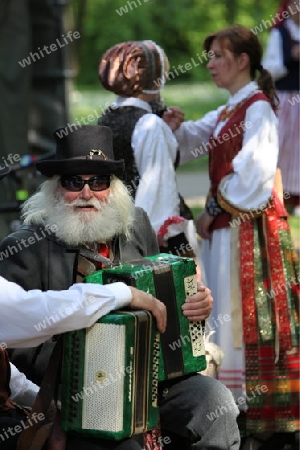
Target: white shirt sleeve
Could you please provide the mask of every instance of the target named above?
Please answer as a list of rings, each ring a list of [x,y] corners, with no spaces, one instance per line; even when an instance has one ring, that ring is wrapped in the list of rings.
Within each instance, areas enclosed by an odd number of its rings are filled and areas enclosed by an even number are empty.
[[[282,41],[280,33],[277,29],[272,29],[270,33],[269,39],[267,45],[266,51],[262,63],[263,67],[269,71],[274,79],[275,80],[284,77],[288,73],[287,69],[284,64],[283,52],[282,45]]]
[[[223,105],[217,109],[206,114],[202,119],[195,121],[189,121],[183,122],[175,133],[176,138],[179,145],[180,153],[180,165],[187,163],[189,161],[199,157],[207,155],[209,150],[209,140],[212,133],[215,128],[220,111],[225,107]]]
[[[244,130],[243,147],[233,160],[233,167],[234,173],[227,175],[221,182],[219,188],[221,195],[239,208],[246,209],[253,209],[263,207],[271,196],[276,171],[278,155],[278,141],[277,118],[268,102],[264,101],[257,101],[248,108],[245,119],[245,124],[249,124]]]
[[[11,399],[19,404],[24,406],[28,406],[32,407],[33,403],[39,390],[38,386],[26,378],[25,374],[21,373],[11,362],[10,364],[11,372],[10,385],[11,395]]]
[[[115,283],[107,285],[89,284],[76,284],[64,291],[50,291],[42,292],[38,290],[26,291],[16,284],[8,281],[0,276],[0,302],[1,306],[0,327],[0,345],[10,347],[26,347],[37,346],[54,335],[91,326],[98,319],[112,310],[119,309],[130,304],[132,296],[129,287],[122,283]]]
[[[140,177],[135,199],[135,204],[145,210],[156,233],[167,218],[179,215],[179,201],[178,190],[174,165],[177,149],[177,142],[171,130],[163,120],[154,114],[146,114],[140,118],[135,127],[132,137],[132,146],[137,167]],[[175,235],[181,231],[174,230]]]

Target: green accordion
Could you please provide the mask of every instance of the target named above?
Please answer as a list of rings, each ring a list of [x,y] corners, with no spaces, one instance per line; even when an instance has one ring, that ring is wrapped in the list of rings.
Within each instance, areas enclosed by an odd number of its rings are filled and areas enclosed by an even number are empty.
[[[128,263],[122,263],[117,266],[98,271],[86,277],[86,282],[105,284],[120,281],[149,293],[164,302],[167,308],[167,329],[160,339],[161,347],[158,381],[175,378],[189,373],[203,371],[206,367],[206,362],[204,342],[204,331],[205,322],[190,322],[182,313],[181,307],[185,301],[186,297],[197,292],[196,267],[193,258],[185,258],[169,254],[160,254]]]
[[[121,264],[95,272],[86,277],[86,282],[104,284],[120,281],[150,293],[165,303],[167,308],[167,328],[164,334],[159,335],[155,325],[155,320],[150,312],[129,310],[112,312],[101,319],[88,329],[71,332],[64,335],[64,350],[62,406],[62,426],[64,430],[77,432],[105,439],[120,440],[135,434],[139,434],[157,426],[159,419],[157,400],[158,381],[173,379],[186,374],[201,371],[206,368],[204,341],[204,322],[190,322],[182,313],[181,307],[185,301],[186,297],[197,292],[196,269],[193,259],[179,257],[167,254],[160,254],[148,258]]]
[[[64,355],[62,379],[62,428],[67,431],[75,431],[84,435],[113,440],[120,440],[133,435],[141,433],[156,426],[159,420],[159,414],[157,402],[159,351],[159,335],[152,316],[148,311],[117,311],[100,319],[90,328],[64,334]]]

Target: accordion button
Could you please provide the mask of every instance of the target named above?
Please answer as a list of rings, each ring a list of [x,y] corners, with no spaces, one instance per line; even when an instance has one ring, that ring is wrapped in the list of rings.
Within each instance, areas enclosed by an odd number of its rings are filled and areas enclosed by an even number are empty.
[[[162,396],[165,397],[168,395],[169,389],[167,388],[165,388],[162,393]]]

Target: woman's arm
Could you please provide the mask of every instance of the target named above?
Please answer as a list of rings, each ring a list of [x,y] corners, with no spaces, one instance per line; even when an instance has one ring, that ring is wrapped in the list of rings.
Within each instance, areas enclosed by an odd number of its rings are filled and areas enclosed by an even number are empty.
[[[76,284],[64,291],[46,291],[34,290],[26,291],[16,284],[0,277],[0,304],[2,309],[0,329],[0,342],[5,343],[7,347],[29,347],[41,344],[54,335],[91,326],[95,321],[112,310],[119,309],[130,304],[132,297],[130,289],[124,283],[116,283],[104,286],[95,284]]]
[[[209,145],[208,145],[210,137],[216,125],[219,114],[221,110],[225,106],[222,106],[214,111],[207,113],[203,118],[196,121],[187,121],[182,123],[177,131],[174,133],[178,142],[180,151],[180,165],[182,165],[193,159],[207,155],[209,150]]]

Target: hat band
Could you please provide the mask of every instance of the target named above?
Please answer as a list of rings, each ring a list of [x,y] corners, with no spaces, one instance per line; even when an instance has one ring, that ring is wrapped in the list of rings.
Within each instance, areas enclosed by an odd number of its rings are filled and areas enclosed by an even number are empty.
[[[67,159],[70,161],[75,160],[85,160],[104,161],[109,161],[109,159],[102,150],[92,150],[89,155],[75,156]],[[98,152],[102,152],[100,153],[91,153],[96,151]],[[56,159],[56,161],[60,161],[62,159]]]
[[[150,43],[154,46],[158,53],[160,61],[161,67],[161,76],[160,80],[161,80],[159,88],[154,90],[145,90],[147,89],[142,90],[143,93],[148,94],[156,94],[161,92],[161,91],[164,87],[166,81],[165,72],[165,66],[163,52],[160,46],[155,43],[155,42],[151,40],[147,40],[143,42],[147,42]]]

